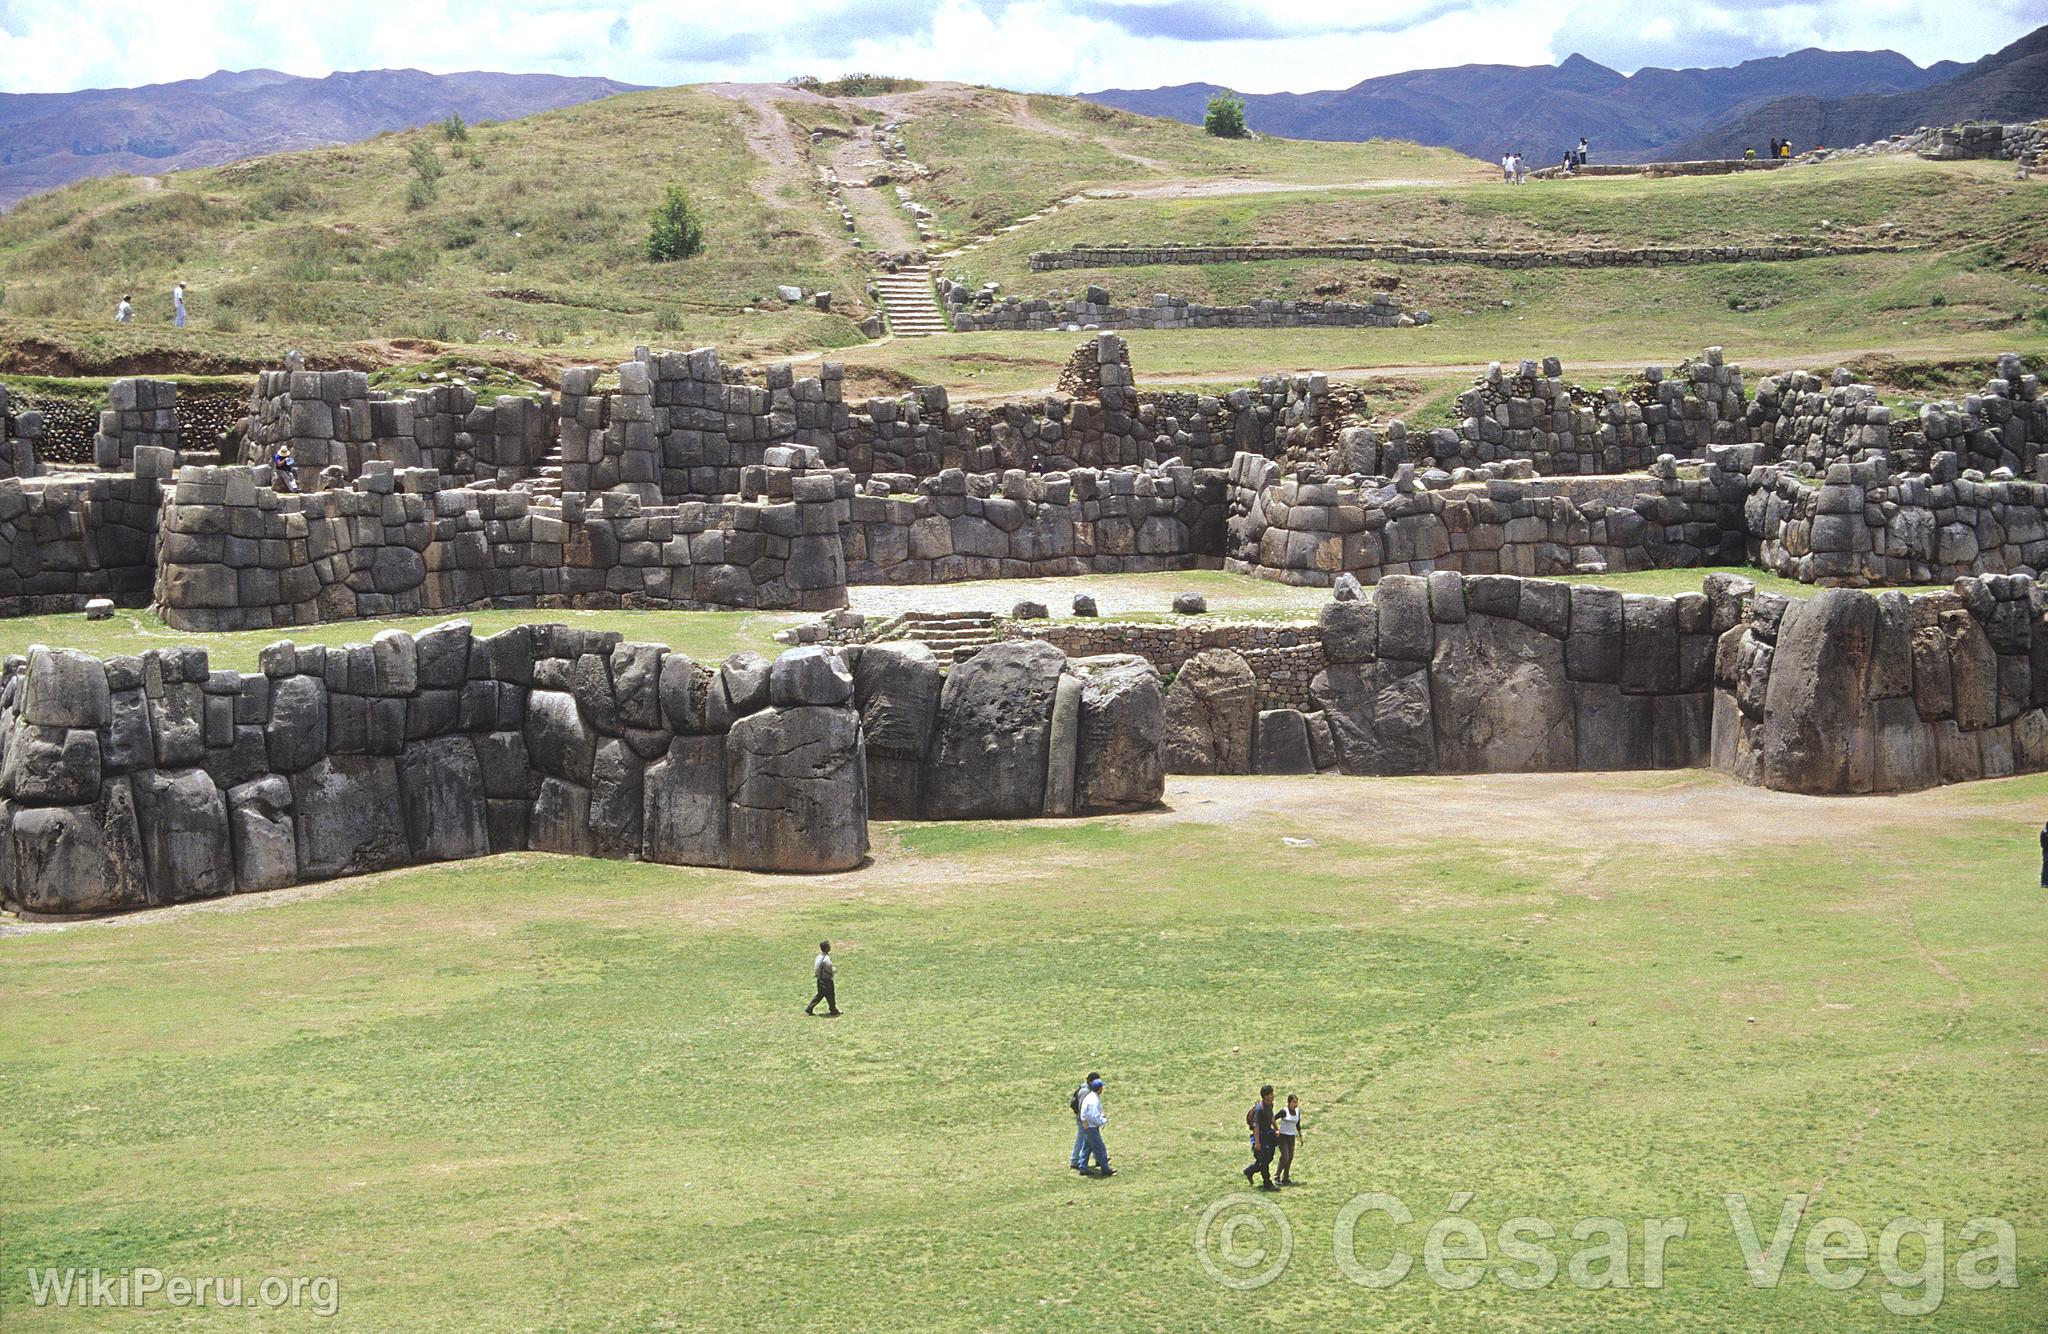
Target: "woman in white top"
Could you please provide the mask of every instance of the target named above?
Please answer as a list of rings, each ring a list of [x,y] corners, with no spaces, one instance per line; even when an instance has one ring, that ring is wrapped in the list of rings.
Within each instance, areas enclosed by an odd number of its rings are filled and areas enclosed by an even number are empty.
[[[1274,1118],[1274,1127],[1278,1137],[1279,1159],[1276,1170],[1276,1182],[1282,1185],[1291,1185],[1291,1166],[1297,1145],[1301,1137],[1301,1115],[1298,1096],[1290,1094],[1284,1111]]]
[[[130,296],[124,295],[118,303],[115,316],[117,323],[126,325],[132,322],[133,312]]]

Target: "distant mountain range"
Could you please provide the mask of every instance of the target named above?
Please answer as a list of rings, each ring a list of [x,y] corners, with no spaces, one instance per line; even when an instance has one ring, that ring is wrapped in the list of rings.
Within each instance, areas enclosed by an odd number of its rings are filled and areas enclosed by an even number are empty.
[[[215,165],[251,156],[356,141],[385,131],[412,127],[458,114],[471,121],[510,119],[634,90],[637,86],[600,78],[478,72],[436,75],[408,69],[337,73],[317,80],[260,68],[131,89],[101,89],[49,94],[0,94],[0,208],[11,207],[30,194],[82,178],[124,172],[151,173]]]
[[[2007,119],[2048,115],[2048,86],[2030,52],[2048,39],[2045,28],[1972,66],[1945,61],[1923,68],[1896,51],[1838,52],[1809,49],[1723,68],[1673,70],[1650,67],[1626,76],[1575,53],[1557,66],[1470,65],[1382,76],[1337,91],[1246,95],[1248,125],[1256,132],[1292,138],[1332,140],[1405,139],[1451,148],[1488,160],[1517,147],[1538,163],[1551,160],[1582,136],[1591,140],[1595,162],[1666,160],[1766,146],[1774,135],[1803,143],[1848,144],[1947,120],[1995,115]],[[1081,95],[1090,101],[1197,124],[1217,85],[1190,84],[1146,90],[1113,89]],[[1795,122],[1759,131],[1744,120],[1790,100],[1808,105],[1813,126],[1841,124],[1842,130],[1804,129]],[[1872,127],[1855,139],[1846,136],[1850,123]]]
[[[1923,126],[1944,126],[1965,120],[2026,121],[2048,117],[2048,26],[1968,66],[1952,78],[1910,92],[1866,93],[1834,98],[1802,95],[1781,98],[1658,151],[1660,160],[1681,160],[1740,156],[1745,147],[1757,146],[1763,152],[1771,138],[1789,138],[1798,150],[1816,146],[1845,147],[1871,142]]]

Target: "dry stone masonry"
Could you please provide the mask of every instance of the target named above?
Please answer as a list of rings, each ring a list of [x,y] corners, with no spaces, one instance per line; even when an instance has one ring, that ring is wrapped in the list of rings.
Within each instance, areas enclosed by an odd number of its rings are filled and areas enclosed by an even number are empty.
[[[1456,264],[1515,269],[1546,267],[1637,267],[1779,261],[1896,251],[1898,246],[1849,244],[1839,245],[1754,244],[1721,246],[1558,249],[1498,249],[1418,246],[1367,242],[1337,242],[1317,244],[1272,243],[1139,245],[1078,243],[1063,251],[1032,252],[1027,262],[1035,272],[1132,266],[1230,264],[1272,259],[1285,260],[1322,259],[1405,264]]]
[[[1159,674],[1141,659],[1070,659],[1048,644],[1003,645],[942,679],[929,652],[895,646],[791,649],[772,662],[744,652],[713,668],[659,645],[624,642],[617,634],[534,624],[479,638],[460,620],[415,636],[393,629],[349,648],[272,644],[254,675],[211,669],[203,649],[172,648],[107,659],[39,647],[6,662],[0,685],[0,899],[27,912],[57,915],[122,911],[425,863],[525,850],[753,870],[824,872],[854,868],[866,858],[871,794],[876,813],[911,818],[1006,818],[1134,809],[1157,803],[1162,789]]]

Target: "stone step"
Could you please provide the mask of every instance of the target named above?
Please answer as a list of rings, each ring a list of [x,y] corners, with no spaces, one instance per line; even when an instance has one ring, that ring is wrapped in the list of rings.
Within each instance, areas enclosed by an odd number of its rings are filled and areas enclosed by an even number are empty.
[[[929,267],[918,267],[875,275],[875,282],[891,333],[906,337],[939,335],[951,332],[938,305]]]

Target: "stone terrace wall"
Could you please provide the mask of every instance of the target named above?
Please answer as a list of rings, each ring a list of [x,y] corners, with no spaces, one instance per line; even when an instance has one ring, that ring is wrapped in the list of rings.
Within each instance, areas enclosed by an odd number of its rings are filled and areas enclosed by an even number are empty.
[[[1760,467],[1752,476],[1745,510],[1750,560],[1762,568],[1802,582],[1875,585],[1936,582],[1979,573],[2037,572],[2048,566],[2048,484],[2015,480],[1985,480],[1978,474],[1959,475],[1955,454],[1937,454],[1933,472],[1893,476],[1884,457],[1829,464],[1822,485],[1812,486],[1782,467]]]
[[[100,661],[71,651],[39,649],[8,664],[0,715],[0,896],[33,912],[80,914],[156,905],[437,861],[526,849],[746,869],[824,871],[857,867],[866,852],[866,794],[851,680],[842,664],[820,650],[794,650],[774,664],[746,654],[713,671],[655,645],[622,644],[616,634],[527,626],[479,640],[457,622],[417,638],[393,629],[351,649],[272,645],[258,675],[210,670],[203,649],[170,649]]]
[[[1169,679],[1194,655],[1212,649],[1230,650],[1245,662],[1257,687],[1257,707],[1262,710],[1291,709],[1305,712],[1315,708],[1310,696],[1310,684],[1325,665],[1319,628],[1315,623],[1229,622],[1203,620],[1171,624],[1107,621],[1011,621],[1004,631],[1009,637],[1050,643],[1072,657],[1118,654],[1141,657]]]
[[[39,449],[46,433],[42,413],[29,410],[16,411],[17,405],[4,385],[0,385],[0,478],[26,478],[38,476],[43,468]]]
[[[1713,763],[1722,772],[1775,789],[1820,794],[1900,791],[2048,769],[2048,641],[2042,592],[2030,578],[1995,575],[1957,580],[1953,590],[1915,596],[1831,588],[1805,600],[1758,594],[1740,623],[1724,634],[1717,649]]]
[[[392,629],[357,647],[267,647],[259,675],[210,670],[204,650],[178,647],[105,660],[43,647],[7,661],[0,685],[0,899],[31,912],[63,916],[153,906],[424,863],[527,850],[755,870],[846,871],[865,859],[868,812],[942,818],[1003,818],[1130,809],[1156,804],[1162,789],[1159,675],[1138,659],[1071,661],[1048,645],[1001,645],[944,678],[923,646],[794,649],[771,663],[747,652],[712,670],[660,645],[625,643],[615,634],[540,624],[479,639],[460,621],[414,636]]]
[[[2027,373],[2018,354],[2004,354],[1983,391],[1957,403],[1949,401],[1922,403],[1916,416],[1897,419],[1873,386],[1857,383],[1849,371],[1839,368],[1827,379],[1797,371],[1763,379],[1745,417],[1754,439],[1764,447],[1763,461],[1805,466],[1817,472],[1836,462],[1855,462],[1872,450],[1888,454],[1896,471],[1926,471],[1935,453],[1947,451],[1958,454],[1962,468],[1990,472],[2003,467],[2020,476],[2036,476],[2041,448],[2048,443],[2048,399],[2042,396],[2037,376]]]
[[[1370,600],[1334,601],[1322,613],[1322,643],[1329,665],[1311,685],[1338,767],[1348,774],[1406,774],[1679,768],[1704,764],[1709,754],[1715,636],[1739,621],[1746,580],[1715,579],[1706,593],[1664,597],[1500,576],[1473,577],[1440,570],[1426,578],[1393,575],[1379,584]]]
[[[436,472],[376,465],[348,489],[294,495],[275,492],[266,467],[182,468],[164,501],[155,601],[168,624],[190,630],[258,629],[336,619],[389,617],[489,605],[546,606],[754,607],[823,610],[845,604],[845,568],[839,529],[853,481],[847,475],[800,468],[755,468],[756,499],[645,507],[631,494],[541,503],[523,491],[444,487]]]
[[[1458,400],[1459,426],[1430,432],[1426,441],[1438,467],[1470,466],[1527,458],[1539,474],[1609,474],[1645,470],[1661,454],[1694,459],[1710,446],[1740,443],[1748,439],[1742,369],[1724,362],[1721,348],[1715,347],[1681,366],[1677,377],[1667,377],[1661,367],[1647,367],[1640,387],[1630,396],[1615,388],[1592,392],[1564,382],[1559,359],[1525,360],[1512,375],[1497,362]]]
[[[1369,302],[1264,300],[1236,306],[1213,306],[1170,295],[1157,295],[1149,305],[1114,306],[1100,289],[1067,301],[1011,296],[986,306],[972,306],[972,292],[954,285],[944,293],[955,332],[1044,331],[1074,327],[1112,330],[1251,329],[1311,327],[1416,327],[1433,322],[1427,311],[1408,311],[1387,294],[1375,294]]]
[[[114,380],[109,387],[109,408],[100,414],[99,432],[94,445],[94,464],[102,471],[131,471],[138,448],[162,448],[177,452],[181,436],[177,402],[177,385],[170,381],[135,378]]]
[[[921,584],[971,579],[1038,577],[1180,569],[1220,550],[1224,490],[1221,472],[1180,467],[1032,474],[1020,470],[970,475],[952,469],[918,483],[907,477],[870,479],[852,499],[844,536],[847,580],[851,583]]]
[[[383,462],[399,468],[428,467],[464,481],[481,479],[507,485],[529,477],[554,446],[556,409],[549,394],[534,400],[510,395],[480,406],[473,388],[457,385],[438,385],[396,396],[370,389],[366,373],[351,371],[306,372],[295,358],[290,369],[261,372],[252,394],[244,448],[246,462],[267,465],[278,445],[291,444],[303,487],[313,488],[326,468],[339,468],[343,483],[361,476],[370,463]]]
[[[1452,569],[1471,574],[1550,575],[1586,571],[1685,567],[1733,557],[1742,539],[1744,476],[1710,460],[1696,475],[1682,475],[1667,458],[1653,475],[1526,482],[1503,479],[1440,490],[1421,490],[1406,467],[1394,479],[1323,476],[1311,469],[1290,477],[1272,462],[1244,454],[1232,463],[1224,567],[1288,583],[1326,586],[1346,572],[1369,584],[1391,575]]]
[[[1671,265],[1792,260],[1897,251],[1903,247],[1880,245],[1801,246],[1797,245],[1753,245],[1570,249],[1481,249],[1370,243],[1286,244],[1287,243],[1214,245],[1076,245],[1065,251],[1032,252],[1028,264],[1037,271],[1171,264],[1224,264],[1270,259],[1329,259],[1387,263],[1462,264],[1515,269],[1545,267],[1650,267]]]
[[[815,377],[799,377],[789,365],[768,367],[758,383],[743,381],[723,367],[715,349],[648,355],[619,367],[620,392],[600,393],[594,366],[564,372],[560,414],[564,490],[575,492],[633,488],[648,502],[722,495],[737,489],[742,469],[763,462],[770,450],[791,444],[816,449],[827,466],[845,467],[860,479],[879,474],[930,477],[950,468],[979,473],[1019,469],[1038,472],[1127,467],[1165,461],[1160,444],[1197,466],[1220,466],[1238,448],[1274,453],[1302,434],[1319,430],[1330,389],[1323,376],[1267,376],[1255,387],[1219,399],[1189,394],[1140,395],[1134,387],[1127,346],[1113,333],[1084,340],[1063,370],[1057,393],[995,405],[953,405],[942,386],[856,405],[845,402],[843,367],[828,361]]]
[[[78,611],[92,598],[105,597],[124,607],[146,605],[153,575],[153,549],[163,488],[158,476],[89,475],[0,480],[0,616]],[[168,468],[168,453],[150,448],[139,457],[145,469]]]

